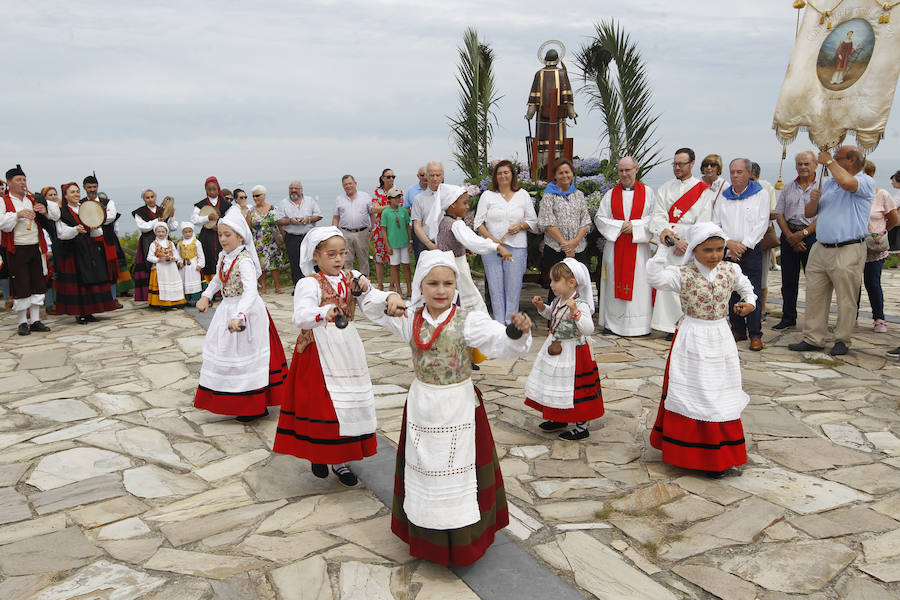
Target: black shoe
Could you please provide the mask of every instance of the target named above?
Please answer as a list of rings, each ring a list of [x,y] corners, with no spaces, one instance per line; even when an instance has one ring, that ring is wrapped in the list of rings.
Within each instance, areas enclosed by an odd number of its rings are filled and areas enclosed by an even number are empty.
[[[28,324],[26,323],[22,323],[18,325],[17,331],[18,335],[23,336],[31,335],[30,334],[31,332]]]
[[[709,478],[714,479],[720,479],[725,477],[728,473],[729,469],[719,471],[706,471],[705,473]]]
[[[235,417],[237,421],[244,423],[251,422],[255,420],[269,415],[267,407],[264,413],[253,415],[247,415],[239,416]]]
[[[48,332],[52,330],[40,321],[39,320],[32,323],[29,328],[31,332]]]
[[[348,487],[357,486],[358,478],[346,465],[342,464],[340,465],[333,465],[331,468],[332,472],[338,476],[340,483]]]
[[[886,356],[893,358],[900,358],[900,347],[890,350],[886,351]]]
[[[480,366],[477,364],[473,362],[472,364],[471,362],[471,369],[474,371],[478,371],[480,370]]]
[[[824,350],[824,347],[815,346],[805,341],[801,341],[801,342],[788,345],[788,349],[792,351],[802,352],[805,351],[820,351]]]
[[[567,423],[563,422],[559,422],[548,420],[543,422],[539,426],[542,430],[547,431],[554,431],[566,427]]]
[[[326,478],[328,475],[328,469],[327,465],[323,464],[312,463],[311,466],[312,473],[319,478]]]
[[[77,316],[75,317],[76,323],[84,325],[88,322],[84,316]]]
[[[836,341],[830,352],[830,356],[839,356],[844,355],[848,353],[847,345],[840,341]]]
[[[670,342],[674,339],[674,333],[667,333],[665,336],[665,341]]]
[[[616,335],[613,331],[605,327],[604,327],[603,331],[603,335]]]
[[[93,315],[92,314],[88,314],[88,315],[83,316],[84,321],[87,322],[98,322],[98,319]]]
[[[589,431],[587,428],[581,429],[576,428],[571,430],[560,433],[558,437],[562,439],[572,441],[584,439],[590,436]]]
[[[783,320],[778,323],[771,328],[774,330],[783,330],[796,327],[796,323],[790,323]]]

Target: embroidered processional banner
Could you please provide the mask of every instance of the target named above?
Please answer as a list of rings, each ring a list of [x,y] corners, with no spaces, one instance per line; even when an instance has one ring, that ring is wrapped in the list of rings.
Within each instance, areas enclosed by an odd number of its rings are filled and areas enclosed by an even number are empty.
[[[801,129],[808,130],[811,141],[821,149],[835,148],[843,141],[848,131],[854,132],[859,146],[866,150],[873,150],[884,135],[900,71],[900,14],[891,15],[898,2],[877,2],[873,0],[815,0],[807,3],[775,111],[773,126],[780,141],[785,144],[795,139]]]

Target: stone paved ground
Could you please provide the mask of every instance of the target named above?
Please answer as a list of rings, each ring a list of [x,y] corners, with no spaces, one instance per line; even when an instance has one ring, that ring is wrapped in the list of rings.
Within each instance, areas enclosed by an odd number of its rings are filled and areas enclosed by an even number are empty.
[[[156,313],[130,307],[87,327],[74,324],[71,318],[48,318],[52,334],[17,338],[8,313],[0,321],[0,598],[79,598],[197,600],[212,598],[326,598],[467,599],[475,594],[449,570],[409,558],[405,546],[389,534],[389,510],[363,485],[351,490],[310,476],[307,462],[269,453],[277,415],[247,426],[191,408],[204,330],[185,312]],[[486,398],[514,518],[507,532],[557,574],[597,598],[846,598],[871,600],[900,597],[900,363],[883,357],[886,348],[900,345],[900,325],[891,325],[891,334],[872,334],[868,320],[861,318],[852,353],[836,364],[787,352],[786,344],[799,338],[796,331],[780,336],[766,328],[764,353],[742,352],[745,385],[752,402],[743,415],[751,460],[739,473],[717,482],[663,464],[646,439],[659,397],[666,345],[660,337],[629,339],[594,335],[594,349],[601,371],[607,411],[584,443],[563,442],[537,430],[538,416],[523,407],[522,388],[546,328],[538,327],[533,354],[517,362],[487,361],[476,378]],[[359,324],[376,386],[380,431],[397,440],[405,391],[410,381],[407,347],[363,321]],[[290,295],[266,297],[288,351],[294,335],[290,320]],[[889,314],[900,315],[900,272],[885,272]]]

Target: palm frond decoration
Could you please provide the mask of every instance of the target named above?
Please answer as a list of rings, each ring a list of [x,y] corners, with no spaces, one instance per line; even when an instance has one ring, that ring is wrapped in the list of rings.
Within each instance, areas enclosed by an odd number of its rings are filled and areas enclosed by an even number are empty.
[[[467,28],[464,34],[462,46],[458,48],[460,62],[456,78],[460,88],[459,95],[459,110],[456,116],[449,119],[451,130],[456,148],[454,159],[467,178],[477,178],[486,173],[488,169],[488,150],[493,137],[494,127],[497,123],[495,108],[501,97],[497,93],[493,70],[494,52],[487,44],[480,42],[477,31],[473,28]]]
[[[659,140],[655,136],[659,114],[654,114],[652,100],[652,88],[646,73],[646,67],[636,45],[618,22],[613,19],[595,24],[596,36],[581,48],[576,58],[584,84],[580,89],[588,95],[590,109],[599,111],[603,118],[605,130],[600,138],[606,142],[610,162],[615,163],[620,157],[632,155],[641,167],[641,175],[645,176],[652,168],[661,164]]]

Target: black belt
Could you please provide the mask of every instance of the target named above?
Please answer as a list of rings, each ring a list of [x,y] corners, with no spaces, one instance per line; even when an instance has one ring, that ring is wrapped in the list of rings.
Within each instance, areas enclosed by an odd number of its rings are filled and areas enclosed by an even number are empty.
[[[866,239],[861,237],[860,239],[856,239],[835,243],[828,243],[820,242],[824,247],[831,248],[835,248],[861,243]]]
[[[355,233],[367,230],[370,228],[368,227],[363,227],[355,229],[345,228],[341,227],[342,230]]]
[[[294,234],[289,232],[285,232],[285,235],[290,236],[299,237],[303,237],[307,234]]]

